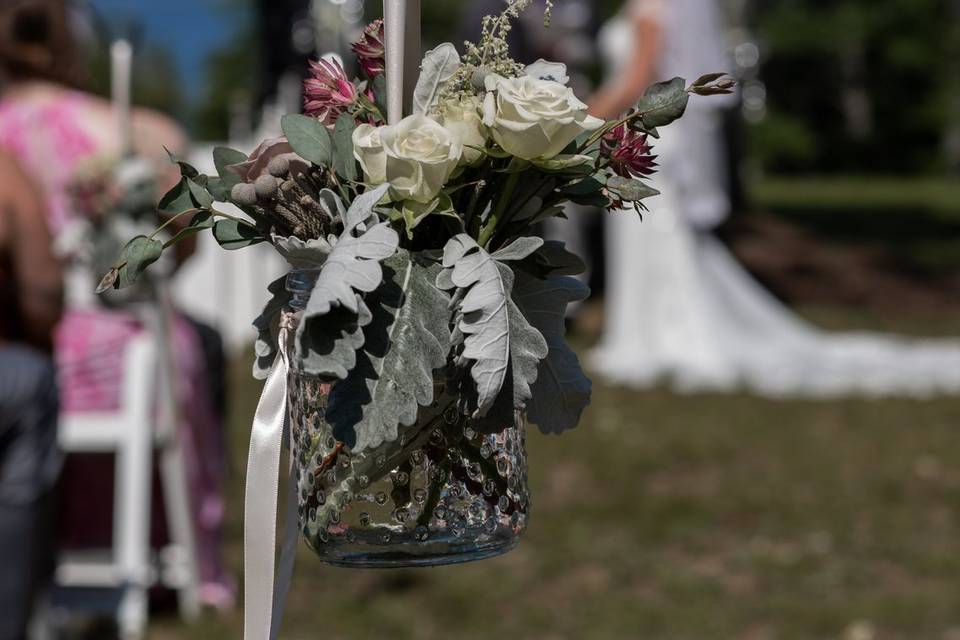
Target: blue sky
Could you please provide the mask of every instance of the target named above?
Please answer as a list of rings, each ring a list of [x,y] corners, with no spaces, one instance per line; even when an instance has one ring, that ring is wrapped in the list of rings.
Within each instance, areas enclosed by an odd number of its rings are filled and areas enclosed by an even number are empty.
[[[188,96],[195,97],[203,79],[203,62],[209,52],[217,48],[232,35],[245,16],[223,10],[222,0],[91,0],[91,4],[111,23],[126,24],[133,20],[145,29],[145,44],[161,44],[174,55]]]

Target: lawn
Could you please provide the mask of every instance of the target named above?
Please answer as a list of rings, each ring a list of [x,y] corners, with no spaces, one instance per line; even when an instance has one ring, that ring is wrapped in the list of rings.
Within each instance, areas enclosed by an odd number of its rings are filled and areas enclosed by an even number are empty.
[[[503,557],[471,565],[425,570],[360,571],[328,568],[301,551],[282,637],[292,639],[396,640],[473,639],[737,639],[958,640],[960,629],[960,398],[918,401],[769,402],[744,395],[679,397],[662,390],[636,392],[596,385],[594,405],[578,430],[561,438],[533,434],[529,439],[535,509],[528,534],[517,550]],[[239,575],[241,564],[241,487],[248,429],[257,394],[243,361],[234,368],[233,458],[227,549],[230,567]],[[154,618],[149,637],[159,640],[240,638],[241,616],[238,611],[224,617],[208,616],[191,628],[173,618]],[[871,325],[917,332],[950,333],[960,316],[874,318],[833,309],[814,314],[834,327]]]

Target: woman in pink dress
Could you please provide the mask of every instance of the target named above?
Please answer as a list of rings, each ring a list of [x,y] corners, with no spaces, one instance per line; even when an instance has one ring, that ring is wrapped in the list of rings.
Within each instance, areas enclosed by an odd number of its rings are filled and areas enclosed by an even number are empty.
[[[45,195],[47,224],[57,244],[81,215],[75,209],[70,191],[79,171],[92,163],[120,158],[122,147],[110,103],[75,88],[84,74],[73,48],[64,0],[22,0],[0,4],[0,148],[15,156]],[[208,374],[198,333],[187,319],[178,316],[173,323],[172,350],[176,355],[176,379],[180,437],[187,460],[200,560],[201,598],[208,605],[223,607],[231,605],[234,591],[220,564],[220,532],[223,515],[221,484],[225,464],[219,420],[209,389]],[[106,309],[84,291],[71,291],[68,284],[67,310],[55,336],[55,354],[61,389],[62,413],[116,409],[123,373],[121,365],[124,345],[143,329],[136,315],[122,309]],[[164,116],[134,109],[131,126],[134,152],[154,162],[161,189],[179,178],[163,149],[182,150],[187,142],[181,130]],[[70,510],[68,490],[64,509]]]

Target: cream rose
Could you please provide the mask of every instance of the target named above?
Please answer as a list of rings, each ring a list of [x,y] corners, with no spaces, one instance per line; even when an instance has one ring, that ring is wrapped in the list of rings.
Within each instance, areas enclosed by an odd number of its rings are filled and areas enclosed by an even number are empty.
[[[369,125],[360,125],[353,134],[354,152],[364,171],[366,181],[372,184],[390,183],[390,197],[395,201],[411,200],[422,203],[429,203],[438,195],[461,160],[463,147],[458,137],[433,120],[423,115],[418,114],[407,117],[395,125],[376,128]]]
[[[470,97],[460,100],[452,100],[442,105],[439,121],[447,130],[458,137],[463,146],[463,154],[460,165],[471,165],[477,162],[484,154],[476,148],[484,148],[490,135],[488,128],[484,125],[481,115],[482,103],[478,98]]]
[[[367,182],[374,185],[386,183],[386,158],[381,139],[381,129],[368,124],[361,124],[355,129],[352,137],[354,148],[354,155],[361,165]]]
[[[494,141],[508,153],[526,160],[549,159],[558,155],[584,131],[593,131],[604,125],[603,121],[588,114],[586,105],[576,97],[570,88],[557,82],[526,76],[507,78],[491,73],[485,80],[487,94],[484,103],[484,122],[490,129]]]

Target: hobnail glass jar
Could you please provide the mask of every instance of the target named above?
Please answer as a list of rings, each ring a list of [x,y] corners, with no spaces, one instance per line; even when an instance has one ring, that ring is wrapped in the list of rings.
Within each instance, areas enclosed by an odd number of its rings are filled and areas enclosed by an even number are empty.
[[[436,380],[435,404],[421,409],[417,425],[401,428],[400,440],[360,454],[354,454],[334,437],[325,415],[330,384],[300,371],[292,357],[288,383],[288,407],[297,467],[300,526],[306,541],[322,560],[335,565],[361,567],[393,567],[441,565],[477,560],[501,554],[515,547],[526,525],[529,508],[524,420],[519,414],[499,431],[480,433],[473,428],[471,420],[457,410],[453,397],[445,392],[442,379]],[[317,273],[295,270],[288,275],[288,288],[294,297],[287,313],[299,314],[305,305]]]

